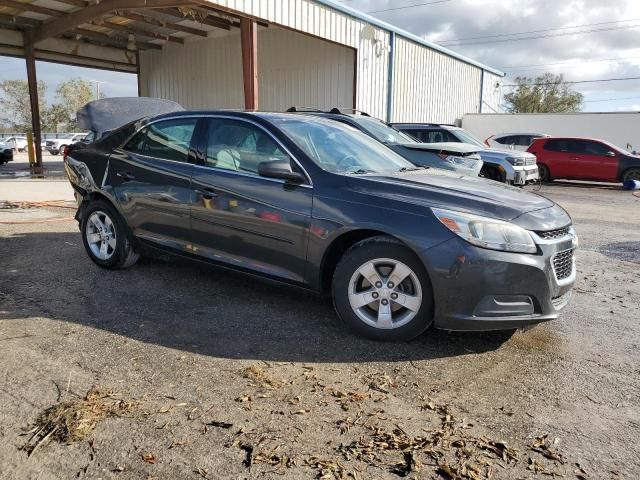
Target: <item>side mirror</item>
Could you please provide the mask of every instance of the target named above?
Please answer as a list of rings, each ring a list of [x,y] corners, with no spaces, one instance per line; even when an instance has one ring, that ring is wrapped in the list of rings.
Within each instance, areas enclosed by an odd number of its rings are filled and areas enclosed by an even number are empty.
[[[258,166],[258,172],[260,176],[271,178],[282,179],[292,183],[303,183],[307,180],[301,173],[295,172],[291,169],[290,160],[277,160],[275,161],[271,161],[261,162]]]
[[[608,151],[606,154],[606,156],[611,157],[616,157],[616,153],[612,151]]]

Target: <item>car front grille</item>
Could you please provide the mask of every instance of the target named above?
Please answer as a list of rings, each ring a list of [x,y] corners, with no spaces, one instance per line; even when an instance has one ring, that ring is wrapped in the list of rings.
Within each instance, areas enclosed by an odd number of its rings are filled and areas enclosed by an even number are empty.
[[[52,141],[47,141],[46,144],[46,146],[54,146],[54,142]]]
[[[544,240],[553,240],[557,239],[562,238],[569,235],[571,230],[571,226],[568,226],[563,228],[549,231],[541,232],[535,232],[539,237]]]
[[[553,270],[557,280],[560,281],[570,278],[573,273],[573,266],[574,262],[573,257],[574,249],[569,249],[558,253],[554,256],[552,260]]]
[[[525,161],[525,166],[529,166],[537,164],[536,163],[536,158],[526,158]]]

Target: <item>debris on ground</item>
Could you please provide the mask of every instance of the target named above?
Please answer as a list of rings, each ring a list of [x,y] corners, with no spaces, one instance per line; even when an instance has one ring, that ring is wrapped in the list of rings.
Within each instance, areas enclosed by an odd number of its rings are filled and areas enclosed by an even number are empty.
[[[48,408],[37,417],[34,428],[30,432],[32,436],[23,448],[31,457],[39,447],[51,440],[69,444],[82,440],[93,431],[99,422],[109,416],[120,416],[132,412],[137,406],[136,402],[122,399],[120,395],[111,390],[107,390],[97,387],[92,387],[83,398],[62,402]]]
[[[254,382],[260,386],[267,387],[273,389],[277,389],[282,386],[282,382],[271,377],[266,373],[262,367],[256,365],[252,365],[244,369],[242,372],[243,377],[248,379]]]

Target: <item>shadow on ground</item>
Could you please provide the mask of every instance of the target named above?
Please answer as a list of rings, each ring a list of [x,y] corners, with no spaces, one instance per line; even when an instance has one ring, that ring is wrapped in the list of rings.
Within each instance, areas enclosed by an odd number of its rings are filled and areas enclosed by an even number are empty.
[[[600,253],[609,257],[619,260],[636,263],[640,264],[640,242],[632,242],[617,242],[604,245],[600,248]]]
[[[365,340],[349,332],[336,316],[329,301],[298,289],[269,283],[240,274],[169,256],[144,258],[131,269],[123,271],[105,271],[92,263],[84,252],[79,233],[30,233],[0,237],[1,274],[0,279],[0,319],[43,317],[89,326],[148,343],[223,358],[307,362],[402,361],[456,356],[495,350],[510,337],[511,333],[458,334],[431,330],[410,343],[385,343]]]

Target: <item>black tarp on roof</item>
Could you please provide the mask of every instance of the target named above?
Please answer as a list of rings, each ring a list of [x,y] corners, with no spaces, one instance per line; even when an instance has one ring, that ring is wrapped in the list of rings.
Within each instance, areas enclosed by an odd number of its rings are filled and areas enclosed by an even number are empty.
[[[94,132],[98,139],[106,132],[113,130],[131,122],[147,116],[152,116],[184,110],[182,106],[175,102],[168,100],[146,97],[114,97],[92,101],[77,111],[77,122],[82,129]]]

